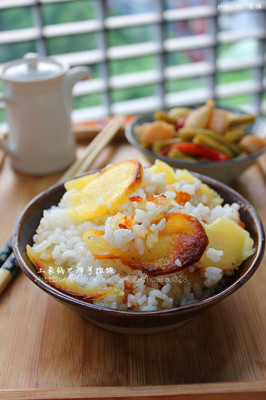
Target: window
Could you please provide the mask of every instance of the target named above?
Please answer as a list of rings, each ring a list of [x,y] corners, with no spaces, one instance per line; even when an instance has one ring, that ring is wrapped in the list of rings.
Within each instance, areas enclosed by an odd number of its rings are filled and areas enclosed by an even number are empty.
[[[82,119],[101,118],[114,113],[128,114],[181,105],[191,105],[201,103],[212,97],[219,104],[244,108],[252,112],[266,114],[265,28],[266,0],[233,0],[229,1],[201,0],[22,0],[0,0],[0,68],[3,63],[22,57],[27,52],[37,52],[42,55],[51,56],[62,62],[67,62],[70,66],[89,65],[92,75],[91,80],[77,83],[74,88],[74,104],[73,118],[77,120]],[[5,121],[5,112],[1,103],[0,114],[0,122]]]

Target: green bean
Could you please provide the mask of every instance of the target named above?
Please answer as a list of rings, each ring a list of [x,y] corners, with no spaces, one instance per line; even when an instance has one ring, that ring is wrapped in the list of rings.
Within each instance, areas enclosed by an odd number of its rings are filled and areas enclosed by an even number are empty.
[[[245,114],[247,115],[241,115],[234,114],[236,115],[231,115],[229,121],[229,125],[232,126],[238,125],[241,124],[253,123],[254,122],[256,118],[255,116],[250,114],[251,115]]]
[[[230,150],[234,155],[238,155],[240,152],[240,150],[237,145],[226,140],[223,135],[220,134],[214,131],[207,129],[188,128],[184,128],[179,131],[179,137],[184,141],[194,141],[194,140],[198,135],[202,135],[207,137],[216,141],[222,145],[228,147]]]
[[[228,141],[224,136],[216,132],[210,130],[210,131],[203,133],[210,138],[215,140],[221,144],[221,145],[225,146],[230,149],[231,153],[232,151],[235,156],[237,156],[241,151],[237,145],[233,143]]]
[[[195,159],[191,157],[186,155],[178,150],[179,149],[174,148],[171,150],[170,151],[167,156],[171,158],[178,159],[188,160],[192,160],[195,161]]]
[[[161,141],[157,141],[152,145],[152,149],[155,153],[159,153],[167,147],[171,145],[176,143],[180,143],[181,141],[181,139],[179,138],[172,138],[174,139],[170,139]]]
[[[178,132],[178,137],[179,137],[184,141],[192,141],[193,138],[198,134],[205,134],[213,131],[207,129],[188,127],[184,127],[186,128],[181,128]]]
[[[235,156],[234,155],[230,148],[220,143],[214,139],[206,135],[200,134],[201,135],[197,135],[193,140],[194,143],[209,147],[213,149],[217,150],[225,154],[230,158],[232,158]]]
[[[166,122],[172,124],[176,124],[177,120],[173,118],[168,115],[169,114],[161,110],[159,110],[155,112],[154,116],[156,120],[158,120]]]
[[[243,129],[234,129],[227,131],[225,134],[225,139],[229,141],[234,143],[239,141],[244,135],[245,137],[245,130]]]
[[[191,109],[182,107],[175,107],[177,108],[173,108],[168,111],[168,116],[174,119],[175,119],[176,123],[178,121],[191,111]]]

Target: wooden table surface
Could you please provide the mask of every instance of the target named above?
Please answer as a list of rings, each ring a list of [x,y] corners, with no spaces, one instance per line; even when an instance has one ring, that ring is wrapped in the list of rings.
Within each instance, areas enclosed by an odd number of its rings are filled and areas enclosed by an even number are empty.
[[[151,335],[125,335],[108,332],[95,327],[42,291],[20,272],[0,297],[0,399],[34,399],[136,398],[147,399],[154,396],[158,399],[170,398],[187,399],[265,399],[265,343],[263,319],[265,315],[265,273],[266,261],[264,256],[261,266],[247,284],[228,298],[176,330],[166,333]],[[6,242],[21,211],[31,198],[57,181],[61,174],[41,178],[22,175],[12,170],[7,157],[0,172],[0,215],[1,221],[0,246]],[[235,182],[234,187],[254,205],[265,226],[266,218],[266,197],[265,176],[256,164],[248,170]],[[126,144],[112,144],[102,152],[92,168],[104,167],[108,163],[130,158],[137,158],[145,165],[149,165],[140,152]],[[80,146],[79,155],[84,150]]]

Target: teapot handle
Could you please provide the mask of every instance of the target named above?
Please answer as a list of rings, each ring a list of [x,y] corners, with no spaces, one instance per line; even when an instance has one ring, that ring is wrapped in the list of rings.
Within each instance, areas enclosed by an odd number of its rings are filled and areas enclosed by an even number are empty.
[[[0,139],[0,148],[2,148],[7,154],[8,152],[8,154],[13,156],[14,155],[12,151],[10,150],[5,142],[1,137]]]
[[[0,102],[13,103],[14,101],[11,96],[8,95],[3,93],[0,93]]]
[[[63,91],[67,110],[70,114],[71,110],[72,102],[72,97],[71,95],[73,86],[77,81],[90,78],[90,72],[89,68],[84,66],[85,67],[79,66],[81,67],[75,67],[69,70],[65,76],[64,83]]]
[[[7,153],[12,156],[14,156],[14,154],[8,147],[4,140],[0,138],[0,148],[1,148]],[[5,94],[1,94],[0,92],[0,102],[12,103],[14,102],[13,99],[9,96]]]

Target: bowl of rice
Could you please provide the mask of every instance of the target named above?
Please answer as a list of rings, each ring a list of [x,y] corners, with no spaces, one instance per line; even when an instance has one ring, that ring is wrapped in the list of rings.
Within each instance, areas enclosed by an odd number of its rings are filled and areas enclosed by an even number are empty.
[[[239,194],[227,186],[211,178],[184,170],[175,170],[158,159],[152,167],[144,169],[137,160],[128,160],[53,186],[34,198],[24,209],[15,226],[13,234],[13,250],[20,268],[37,286],[98,327],[121,333],[153,333],[174,329],[210,306],[222,300],[237,290],[251,277],[258,267],[264,253],[265,239],[261,222],[254,208]]]

